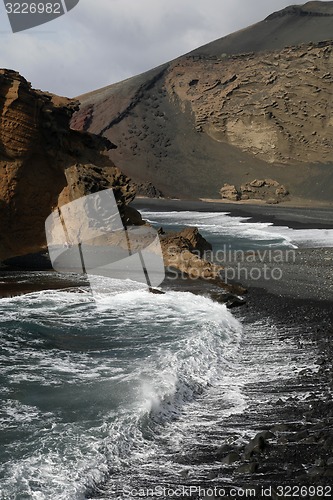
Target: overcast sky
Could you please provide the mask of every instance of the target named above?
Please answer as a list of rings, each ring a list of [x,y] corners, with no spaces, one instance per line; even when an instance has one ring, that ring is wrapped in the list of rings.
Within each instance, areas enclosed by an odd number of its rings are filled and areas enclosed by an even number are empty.
[[[45,25],[20,33],[12,34],[3,3],[0,0],[0,29],[1,45],[0,66],[17,70],[37,88],[72,97],[119,81],[157,66],[204,44],[261,20],[271,13],[291,4],[303,4],[305,0],[80,0],[79,4],[67,14]]]

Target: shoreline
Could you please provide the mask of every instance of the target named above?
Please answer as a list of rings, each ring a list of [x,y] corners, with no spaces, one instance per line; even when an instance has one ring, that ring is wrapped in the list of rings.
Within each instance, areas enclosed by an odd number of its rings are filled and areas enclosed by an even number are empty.
[[[311,208],[309,209],[327,208],[328,209],[333,208],[333,204],[324,202],[313,202],[310,200],[304,200],[300,199],[297,201],[296,199],[283,201],[279,201],[278,203],[267,203],[267,201],[263,199],[253,199],[233,201],[233,200],[215,198],[200,198],[199,200],[204,202],[213,203],[229,204],[242,205],[265,206],[276,206],[292,208]]]
[[[290,487],[331,486],[333,476],[333,403],[331,395],[333,387],[333,345],[333,293],[331,275],[322,273],[321,258],[325,249],[300,249],[300,257],[293,265],[296,271],[291,275],[289,266],[285,266],[285,278],[278,289],[274,283],[261,282],[254,286],[248,283],[247,305],[232,310],[233,315],[242,323],[244,329],[243,342],[239,355],[244,358],[244,352],[257,356],[256,363],[263,363],[263,375],[255,385],[251,381],[242,389],[249,405],[243,412],[220,418],[220,428],[213,431],[221,434],[220,447],[208,446],[204,442],[197,444],[187,458],[188,464],[201,462],[206,468],[211,467],[211,477],[215,482],[205,479],[203,486],[208,488],[221,483],[228,487],[253,488],[272,488],[272,494],[266,497],[275,500],[280,497],[276,496],[277,486]],[[279,374],[271,373],[270,367],[276,356],[281,357],[284,349],[289,359],[289,364],[282,355],[281,361],[281,371],[287,373],[287,378],[279,378]],[[253,338],[253,326],[261,319],[273,326],[272,337],[264,329]],[[304,273],[304,267],[313,269],[307,276],[306,294],[302,286],[297,287],[295,275]],[[187,286],[180,282],[176,290],[184,289],[198,294],[200,287],[199,283],[191,283]],[[203,295],[209,296],[209,284],[204,284],[200,290]],[[295,371],[300,359],[305,359],[304,370]],[[279,355],[274,346],[277,341],[284,346]],[[323,294],[318,291],[318,274],[320,274]],[[243,370],[252,370],[252,360],[248,361]],[[319,497],[304,494],[306,499]],[[330,494],[329,498],[333,498],[333,486]],[[333,257],[333,249],[330,249],[330,258]]]
[[[293,229],[333,229],[333,207],[320,207],[316,208],[308,207],[299,207],[295,208],[286,206],[274,205],[266,205],[246,204],[240,205],[233,203],[181,200],[154,199],[146,198],[136,198],[130,205],[139,210],[145,208],[152,211],[187,211],[210,212],[221,212],[228,213],[232,216],[250,218],[251,222],[259,222],[270,223],[276,226],[287,226]]]
[[[242,459],[221,470],[230,477],[233,484],[248,488],[257,485],[275,488],[280,485],[289,486],[332,485],[333,467],[331,443],[333,439],[333,404],[331,396],[332,384],[332,374],[333,301],[278,296],[261,289],[250,289],[247,316],[244,324],[261,315],[272,320],[279,330],[279,341],[288,345],[296,343],[293,354],[295,361],[304,354],[309,353],[309,366],[298,373],[294,373],[291,365],[289,378],[281,383],[270,379],[268,370],[268,378],[260,381],[256,387],[249,386],[245,391],[245,395],[250,395],[249,405],[244,414],[230,418],[230,423],[236,421],[238,426],[243,427],[249,437],[242,445],[231,446],[223,455],[222,462],[226,463],[231,453],[237,453]],[[259,394],[265,402],[264,406],[260,406],[253,394]],[[235,312],[237,318],[245,315],[243,309]],[[311,356],[315,357],[315,367],[311,367]],[[264,340],[260,348],[265,351],[266,345]],[[314,498],[307,494],[304,498]]]
[[[206,203],[223,204],[240,206],[244,205],[261,206],[275,206],[293,208],[300,208],[321,209],[319,208],[328,209],[333,209],[333,203],[323,202],[314,202],[311,200],[297,199],[282,201],[277,202],[279,203],[267,203],[267,201],[263,199],[255,199],[239,200],[235,201],[224,198],[195,198],[197,199],[183,198],[184,199],[179,198],[157,197],[155,198],[147,196],[140,195],[136,195],[135,200],[143,200],[178,201],[201,202]]]
[[[256,498],[261,499],[261,488],[272,489],[264,498],[275,500],[288,497],[277,495],[277,487],[290,488],[331,486],[333,474],[333,404],[331,393],[333,387],[332,370],[333,348],[333,296],[329,299],[319,299],[313,288],[307,298],[279,294],[260,288],[250,287],[246,306],[233,310],[234,316],[242,323],[244,330],[240,351],[237,355],[244,363],[243,368],[244,372],[253,370],[253,366],[262,365],[261,375],[255,383],[249,372],[249,380],[241,390],[248,404],[243,411],[229,414],[218,414],[212,428],[213,440],[209,441],[205,433],[198,435],[195,444],[178,458],[191,470],[199,465],[206,473],[199,480],[200,487],[209,489],[215,486],[222,488],[256,489]],[[188,291],[210,297],[211,284],[197,281],[179,281],[164,283],[168,290]],[[89,498],[108,498],[108,488],[112,483],[112,477],[99,487]],[[187,487],[199,485],[191,474],[182,478],[181,483]],[[262,331],[255,326],[260,320],[265,320]],[[304,499],[319,498],[313,495],[302,495]],[[283,374],[273,371],[277,363]],[[273,328],[272,333],[266,328],[271,324]],[[312,266],[316,267],[318,260],[314,259]],[[190,498],[198,500],[199,496],[195,494]],[[223,387],[219,395],[223,400]],[[284,289],[290,285],[285,280]],[[317,280],[314,272],[311,279]],[[220,439],[216,445],[216,435]],[[318,256],[321,250],[315,249]],[[215,500],[221,497],[210,496]],[[276,341],[281,347],[276,348]],[[166,486],[174,487],[174,483]]]
[[[244,388],[244,395],[249,404],[244,412],[222,418],[220,432],[222,436],[220,447],[207,449],[206,444],[196,445],[188,459],[189,464],[201,461],[206,467],[211,463],[214,481],[220,480],[229,487],[252,488],[272,488],[272,494],[266,497],[277,500],[276,487],[331,486],[333,475],[333,403],[331,394],[333,389],[333,274],[333,248],[302,248],[297,250],[295,262],[280,264],[284,274],[282,281],[266,280],[241,282],[248,287],[245,306],[232,310],[233,315],[241,321],[244,329],[243,348],[239,356],[254,349],[264,366],[264,376],[254,385],[250,382]],[[284,380],[280,380],[270,373],[270,364],[275,358],[274,341],[285,345],[286,353],[290,355],[291,364],[287,368],[289,376]],[[246,339],[259,318],[269,322],[277,331],[277,338],[264,335],[255,339]],[[309,360],[300,372],[294,371],[299,359]],[[190,283],[186,290],[198,293],[201,286],[197,283]],[[205,283],[200,290],[203,295],[209,296],[211,289]],[[286,369],[286,360],[281,357],[281,370]],[[206,480],[207,489],[214,484]],[[328,498],[333,498],[333,486],[329,494]],[[304,494],[307,499],[319,497]],[[251,370],[252,361],[247,368]],[[185,285],[180,283],[178,289]]]

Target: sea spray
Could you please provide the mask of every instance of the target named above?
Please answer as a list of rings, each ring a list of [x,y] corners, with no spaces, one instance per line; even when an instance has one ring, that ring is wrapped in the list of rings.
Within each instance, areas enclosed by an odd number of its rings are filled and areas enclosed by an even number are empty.
[[[223,376],[224,366],[228,366],[228,349],[237,350],[241,336],[241,326],[223,306],[205,298],[186,293],[172,292],[155,296],[134,287],[129,283],[122,283],[122,292],[109,290],[96,307],[85,294],[76,292],[46,291],[0,301],[2,349],[2,440],[5,444],[2,454],[1,481],[3,493],[9,496],[19,495],[34,498],[76,499],[107,478],[111,471],[118,477],[130,472],[132,467],[162,453],[161,432],[181,415],[185,407],[203,395],[209,386]]]

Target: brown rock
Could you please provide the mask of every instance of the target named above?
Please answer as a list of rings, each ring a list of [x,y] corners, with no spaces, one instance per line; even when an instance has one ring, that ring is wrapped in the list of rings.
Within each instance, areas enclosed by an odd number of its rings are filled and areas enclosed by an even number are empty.
[[[212,245],[202,236],[197,228],[188,227],[184,229],[178,233],[181,237],[183,237],[189,241],[191,245],[192,251],[195,250],[199,252],[200,256],[204,256],[205,252],[210,252],[212,249]]]
[[[51,211],[62,205],[89,193],[112,187],[120,210],[123,216],[125,205],[135,197],[135,190],[130,187],[129,180],[106,156],[107,150],[114,148],[113,144],[106,140],[91,134],[71,130],[69,124],[71,117],[77,106],[77,102],[32,89],[30,84],[16,72],[8,70],[0,70],[0,116],[1,120],[0,141],[0,260],[43,250],[46,245],[44,223]]]
[[[258,188],[262,187],[266,184],[265,180],[261,180],[255,179],[254,181],[250,182],[250,186]]]
[[[254,193],[255,193],[255,189],[252,187],[251,187],[250,183],[245,183],[247,184],[242,184],[240,189],[242,200],[244,196],[244,193],[248,193],[249,198],[253,192]]]
[[[282,200],[281,199],[289,194],[288,190],[284,186],[279,184],[278,181],[268,178],[270,179],[256,179],[250,182],[241,185],[240,191],[240,195],[242,200],[249,199],[258,199],[265,200],[269,204],[275,204]]]
[[[288,195],[289,193],[287,189],[286,190],[285,186],[282,185],[280,186],[276,189],[275,193],[277,196],[281,196],[283,197]]]
[[[220,194],[222,198],[223,199],[227,199],[232,201],[236,201],[239,200],[240,196],[240,195],[235,186],[233,185],[228,184],[224,184],[224,185],[220,190]]]
[[[240,295],[246,293],[246,289],[238,285],[231,285],[224,282],[220,275],[223,267],[213,263],[207,259],[207,251],[211,249],[211,245],[200,235],[197,228],[187,228],[178,233],[170,233],[165,235],[161,235],[161,243],[165,267],[170,269],[174,268],[183,273],[191,279],[201,279],[208,280],[215,285],[228,291]]]
[[[279,184],[276,180],[270,179],[265,179],[265,184],[266,186],[277,187],[279,186]]]
[[[139,183],[135,182],[132,181],[130,185],[134,187],[138,197],[139,196],[150,198],[163,198],[163,193],[154,185],[150,182]]]

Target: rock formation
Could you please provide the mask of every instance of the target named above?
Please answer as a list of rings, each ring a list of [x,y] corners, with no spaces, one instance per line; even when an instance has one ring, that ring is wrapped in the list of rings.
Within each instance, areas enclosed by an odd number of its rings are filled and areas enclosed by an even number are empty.
[[[197,228],[188,228],[176,233],[169,233],[161,237],[161,242],[163,254],[165,269],[175,269],[187,277],[194,280],[202,279],[209,281],[213,284],[233,294],[242,295],[246,293],[246,289],[239,285],[226,283],[221,277],[221,272],[225,268],[206,259],[206,255],[211,255],[212,246],[199,232]],[[223,296],[222,301],[226,302],[230,301],[230,296]],[[235,305],[235,298],[233,297],[231,302]]]
[[[7,70],[0,70],[0,209],[0,260],[39,251],[46,246],[44,225],[46,217],[57,207],[82,196],[108,187],[112,187],[122,215],[130,222],[129,212],[125,207],[135,197],[135,191],[127,179],[106,155],[106,151],[114,146],[108,141],[90,134],[71,130],[69,124],[72,114],[77,108],[77,103],[32,89],[30,84],[16,72]]]
[[[161,198],[163,197],[163,193],[155,186],[150,182],[143,182],[143,183],[131,181],[131,186],[133,186],[136,192],[137,196],[140,196],[150,198]]]
[[[275,180],[271,179],[254,179],[256,180],[242,184],[239,189],[236,186],[225,183],[223,187],[220,190],[221,198],[232,201],[247,200],[263,200],[269,203],[278,203],[285,200],[289,193],[286,187]]]
[[[183,109],[189,104],[195,119],[195,126],[199,132],[204,131],[215,140],[228,143],[251,155],[270,163],[311,162],[326,162],[332,160],[333,116],[331,107],[332,97],[331,89],[333,80],[332,68],[333,54],[331,41],[303,46],[291,47],[267,54],[256,54],[252,53],[223,58],[197,59],[193,56],[181,59],[169,68],[166,84],[170,97],[182,103]]]
[[[44,223],[49,214],[58,207],[88,194],[112,187],[124,222],[127,226],[131,224],[139,225],[143,224],[140,214],[127,204],[135,197],[135,188],[128,178],[119,171],[104,153],[114,146],[107,140],[85,132],[72,131],[69,127],[69,121],[77,104],[67,99],[33,90],[28,82],[16,72],[5,70],[0,70],[0,115],[1,119],[0,142],[0,260],[6,260],[46,250]],[[208,278],[218,278],[219,267],[200,258],[200,254],[210,247],[197,230],[187,229],[178,234],[165,237],[162,242],[166,267],[170,264],[173,256],[178,258],[172,262],[180,271],[198,272],[200,276]],[[27,265],[29,260],[23,260],[23,265]],[[36,257],[37,267],[41,261]],[[128,243],[119,241],[119,245]]]
[[[223,187],[220,190],[220,194],[222,199],[226,199],[232,201],[238,201],[240,198],[240,194],[235,185],[231,185],[227,183],[225,183]]]
[[[90,131],[112,140],[119,148],[109,151],[109,155],[126,174],[157,186],[165,195],[183,198],[219,198],[219,188],[227,181],[232,185],[246,184],[251,179],[273,178],[289,189],[292,197],[330,203],[333,177],[333,116],[332,112],[333,2],[310,2],[302,6],[295,6],[285,9],[250,27],[211,43],[173,61],[141,75],[79,97],[80,110],[75,113],[71,122],[74,129]]]

